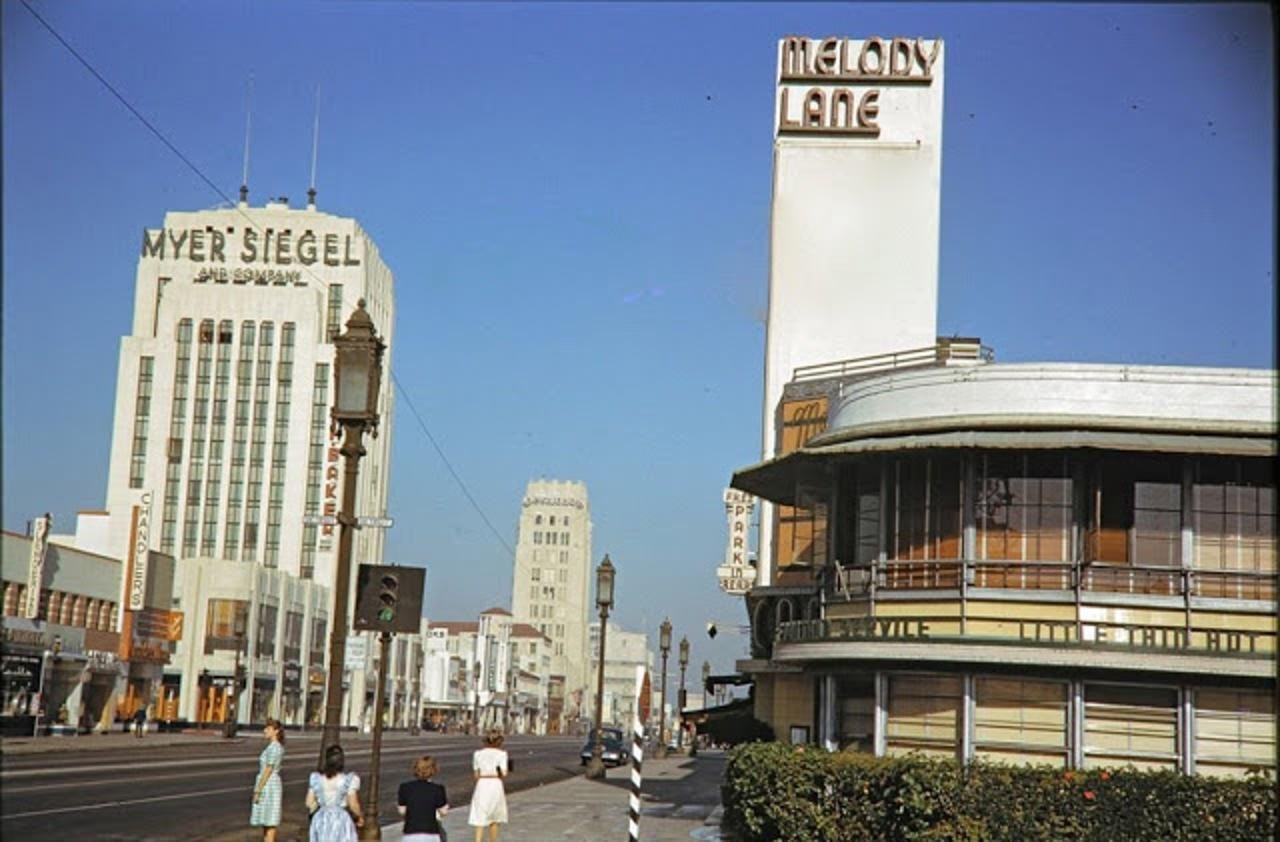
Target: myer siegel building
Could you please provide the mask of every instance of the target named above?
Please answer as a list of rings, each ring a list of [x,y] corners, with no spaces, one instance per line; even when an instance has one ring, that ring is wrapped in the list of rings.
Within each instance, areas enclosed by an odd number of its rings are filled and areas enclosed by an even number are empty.
[[[317,211],[315,204],[293,209],[284,198],[250,209],[243,189],[238,207],[166,214],[163,228],[143,231],[136,279],[132,333],[121,340],[106,512],[80,514],[74,546],[116,558],[143,558],[149,546],[175,558],[174,611],[184,615],[182,641],[164,672],[164,691],[152,695],[153,714],[193,721],[219,721],[235,710],[242,722],[272,714],[294,723],[320,716],[336,563],[337,527],[318,518],[338,513],[342,469],[330,422],[334,377],[332,343],[361,298],[389,349],[394,347],[394,279],[374,243],[355,220]],[[385,516],[394,401],[390,378],[383,377],[378,436],[365,438],[359,479],[357,515]],[[352,698],[364,699],[369,656],[363,637],[353,636],[348,655]],[[381,564],[385,532],[366,528],[355,534],[354,558]],[[230,699],[237,648],[247,683],[238,707]],[[358,703],[344,714],[345,723],[358,724],[365,714]]]
[[[881,755],[917,751],[949,757],[1049,762],[1071,767],[1130,764],[1228,776],[1275,765],[1275,530],[1276,372],[1268,370],[1080,364],[997,364],[978,340],[935,340],[937,184],[915,178],[939,165],[942,43],[886,39],[809,41],[790,38],[782,43],[765,400],[765,461],[735,474],[733,486],[769,501],[762,523],[760,584],[748,594],[754,657],[738,665],[755,679],[755,710],[781,737]],[[866,86],[881,90],[882,131],[874,136],[843,105],[867,101]],[[929,81],[910,81],[908,56],[932,55]],[[872,164],[884,174],[851,190],[830,189]],[[865,228],[884,216],[883,201],[899,203],[892,232]],[[826,260],[850,250],[889,262],[874,272],[862,261]],[[818,236],[801,239],[796,217],[816,216]],[[910,131],[885,143],[895,113]],[[922,246],[930,264],[897,259]]]

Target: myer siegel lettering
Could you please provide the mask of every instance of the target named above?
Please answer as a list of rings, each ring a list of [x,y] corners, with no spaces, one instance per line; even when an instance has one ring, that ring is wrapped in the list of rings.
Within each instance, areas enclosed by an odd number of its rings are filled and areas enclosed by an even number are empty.
[[[238,252],[235,248],[236,226],[228,226],[224,229],[206,226],[197,228],[144,230],[140,256],[169,260],[187,260],[192,262],[225,264],[231,262],[260,266],[321,265],[331,267],[351,267],[361,265],[358,246],[351,234],[319,233],[306,229],[297,234],[291,229],[263,229],[245,228],[240,231]],[[305,285],[302,272],[243,268],[231,271],[206,269],[196,276],[198,281],[212,280],[219,283],[267,283]]]
[[[933,79],[933,68],[941,53],[941,40],[935,39],[930,46],[920,39],[870,37],[857,46],[851,39],[826,38],[818,41],[800,37],[788,37],[780,44],[778,134],[823,134],[879,136],[880,87],[859,91],[846,87],[833,88],[811,87],[801,95],[797,115],[793,116],[788,83],[836,83],[929,85]]]

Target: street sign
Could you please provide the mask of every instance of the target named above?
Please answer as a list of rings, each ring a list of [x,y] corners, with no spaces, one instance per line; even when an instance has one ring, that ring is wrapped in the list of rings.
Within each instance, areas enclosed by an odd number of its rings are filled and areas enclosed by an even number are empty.
[[[639,719],[641,723],[648,723],[650,718],[652,697],[651,676],[650,672],[642,667],[639,668],[644,670],[640,693],[640,697],[638,701],[639,707]]]
[[[394,524],[394,518],[378,516],[361,516],[356,518],[357,524],[362,527],[383,528],[392,528]]]
[[[336,516],[330,515],[304,515],[302,520],[304,525],[322,525],[333,526],[338,524],[338,520]]]

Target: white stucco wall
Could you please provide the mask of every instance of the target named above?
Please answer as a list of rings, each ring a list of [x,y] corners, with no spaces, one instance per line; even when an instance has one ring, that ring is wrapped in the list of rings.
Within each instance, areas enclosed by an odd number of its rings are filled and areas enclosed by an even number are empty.
[[[963,416],[1027,420],[1064,418],[1133,420],[1135,426],[1175,426],[1181,429],[1213,431],[1248,425],[1275,425],[1277,418],[1277,376],[1275,370],[1051,363],[1020,363],[920,369],[890,374],[862,381],[848,388],[835,413],[828,435],[838,435],[837,430],[886,423]]]

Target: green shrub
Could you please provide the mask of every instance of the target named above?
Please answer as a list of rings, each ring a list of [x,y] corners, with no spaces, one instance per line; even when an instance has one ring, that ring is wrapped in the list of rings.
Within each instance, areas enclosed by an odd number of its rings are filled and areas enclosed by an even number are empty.
[[[981,762],[968,765],[916,756],[881,758],[772,743],[753,743],[735,748],[729,756],[722,788],[725,826],[745,842],[868,842],[907,840],[954,842],[1087,840],[1091,842],[1172,842],[1208,840],[1227,842],[1272,839],[1276,829],[1276,792],[1273,778],[1258,775],[1245,780],[1229,780],[1132,769],[1065,770],[1049,766],[1018,766]]]

